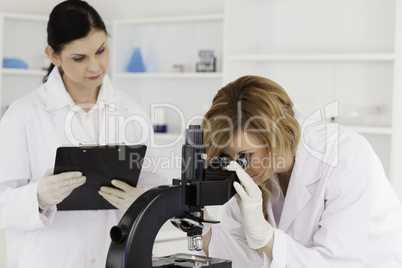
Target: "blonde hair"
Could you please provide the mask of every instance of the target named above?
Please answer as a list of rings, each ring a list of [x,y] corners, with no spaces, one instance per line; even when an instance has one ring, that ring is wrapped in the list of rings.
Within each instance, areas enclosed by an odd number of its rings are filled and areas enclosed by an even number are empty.
[[[272,157],[269,158],[270,164],[266,166],[263,174],[263,178],[268,178],[260,185],[263,195],[263,210],[265,218],[268,220],[267,210],[266,207],[268,199],[272,197],[272,191],[274,186],[279,190],[279,186],[274,179],[274,169],[273,164],[277,157],[283,156],[286,153],[295,153],[300,137],[300,126],[295,118],[295,114],[293,108],[293,103],[283,88],[272,80],[262,77],[249,75],[241,77],[220,89],[214,98],[211,107],[204,117],[202,125],[204,132],[204,142],[208,157],[207,164],[212,159],[218,157],[222,154],[222,150],[229,145],[235,131],[242,130],[246,132],[253,132],[266,146],[267,151]]]

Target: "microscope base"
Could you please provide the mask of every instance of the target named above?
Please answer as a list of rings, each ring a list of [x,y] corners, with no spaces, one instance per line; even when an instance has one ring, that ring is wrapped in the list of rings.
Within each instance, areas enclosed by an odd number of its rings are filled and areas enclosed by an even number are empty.
[[[220,259],[194,255],[182,253],[176,254],[164,257],[153,257],[153,266],[151,267],[158,268],[181,267],[196,268],[194,267],[201,268],[205,267],[220,268],[231,268],[232,266],[231,261]]]

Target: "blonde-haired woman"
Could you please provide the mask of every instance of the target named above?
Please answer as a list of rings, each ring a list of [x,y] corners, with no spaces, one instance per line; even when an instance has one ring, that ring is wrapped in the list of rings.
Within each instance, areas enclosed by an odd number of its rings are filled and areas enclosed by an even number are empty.
[[[243,76],[219,90],[203,121],[204,139],[209,159],[225,155],[234,160],[246,154],[249,159],[247,167],[243,170],[233,161],[227,169],[235,170],[241,182],[233,184],[238,194],[228,202],[220,224],[212,225],[210,230],[204,235],[204,251],[208,256],[232,260],[235,267],[402,267],[402,207],[387,179],[380,161],[366,140],[358,134],[337,124],[324,122],[303,123],[308,126],[302,129],[295,117],[292,101],[282,87],[268,79],[256,76]]]

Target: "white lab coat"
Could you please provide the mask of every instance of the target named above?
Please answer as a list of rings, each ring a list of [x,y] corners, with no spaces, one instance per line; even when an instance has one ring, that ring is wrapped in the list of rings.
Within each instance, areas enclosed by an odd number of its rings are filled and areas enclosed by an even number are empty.
[[[44,215],[38,212],[37,190],[38,182],[46,170],[54,166],[56,149],[63,145],[76,145],[80,142],[91,141],[76,115],[71,121],[67,115],[69,110],[68,106],[55,110],[46,109],[47,91],[48,85],[65,88],[55,67],[48,81],[33,92],[13,103],[3,117],[0,124],[0,229],[6,229],[8,267],[52,268],[63,267],[104,267],[109,246],[111,241],[109,236],[110,228],[118,223],[123,214],[117,210],[71,211],[56,211],[56,206],[51,207]],[[146,113],[127,95],[119,91],[114,91],[117,98],[117,109],[105,109],[104,122],[101,126],[99,140],[99,144],[122,143],[131,144],[139,142],[143,134],[148,138],[150,129],[141,129],[132,117],[120,130],[115,125],[118,120],[126,119],[130,116],[139,116],[147,118]],[[151,174],[152,167],[142,169],[138,185],[146,189],[162,184],[167,184],[168,180],[157,174]],[[102,87],[112,87],[109,78],[105,76]],[[152,156],[152,149],[148,145],[147,157]]]
[[[271,224],[274,228],[273,262],[264,253],[260,254],[248,247],[242,226],[239,208],[234,197],[227,203],[221,224],[212,226],[212,235],[209,247],[209,256],[232,260],[234,268],[254,267],[297,268],[305,267],[312,268],[339,267],[345,268],[374,267],[402,267],[402,208],[384,173],[381,163],[369,144],[364,138],[348,129],[332,124],[321,123],[308,126],[305,130],[296,154],[295,162],[280,219],[275,219],[271,203],[268,204],[268,212]]]

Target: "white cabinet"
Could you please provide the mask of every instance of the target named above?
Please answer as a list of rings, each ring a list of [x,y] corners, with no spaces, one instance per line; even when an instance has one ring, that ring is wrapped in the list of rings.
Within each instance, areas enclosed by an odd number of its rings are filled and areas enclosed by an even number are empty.
[[[222,52],[223,30],[223,15],[210,14],[202,16],[178,17],[131,20],[117,20],[113,22],[112,37],[112,74],[115,87],[128,93],[145,108],[152,115],[151,105],[165,106],[164,110],[166,122],[168,126],[168,133],[182,133],[186,124],[198,122],[209,106],[213,97],[222,84]],[[198,54],[199,50],[213,50],[216,58],[216,72],[196,72],[196,63],[199,59]],[[140,46],[146,73],[130,73],[126,71],[136,43]],[[172,67],[176,64],[184,66],[184,72],[176,72]]]
[[[111,42],[111,73],[114,86],[132,96],[148,113],[153,121],[154,109],[163,109],[168,134],[156,134],[155,144],[161,145],[159,162],[168,178],[180,178],[181,153],[184,131],[189,124],[199,124],[202,117],[212,102],[213,97],[222,85],[223,39],[223,14],[210,14],[206,15],[139,19],[121,20],[112,21]],[[199,50],[213,50],[216,58],[216,72],[196,72],[196,64],[199,60],[198,54]],[[126,72],[135,46],[139,45],[146,72]],[[183,72],[178,72],[172,67],[176,64],[183,66]]]
[[[16,58],[22,60],[28,65],[28,69],[4,68],[2,63],[0,67],[0,117],[10,103],[32,91],[42,83],[42,78],[47,74],[42,68],[47,67],[48,62],[44,51],[46,44],[46,35],[47,17],[43,16],[39,16],[7,13],[0,13],[0,48],[0,58]]]
[[[315,113],[321,114],[322,119],[330,119],[334,116],[337,121],[354,129],[362,134],[368,139],[383,162],[385,170],[394,186],[398,184],[397,180],[401,180],[402,174],[397,162],[392,162],[396,155],[390,148],[401,151],[401,147],[396,146],[401,138],[399,114],[393,112],[393,105],[401,103],[401,97],[395,100],[402,87],[393,81],[397,63],[401,61],[401,57],[396,54],[395,40],[401,29],[396,27],[396,1],[334,0],[322,1],[318,0],[300,1],[295,0],[283,1],[227,0],[225,4],[225,11],[224,84],[243,75],[251,74],[264,76],[273,80],[283,86],[293,100],[299,117],[302,121]],[[402,190],[399,186],[399,194],[402,199]]]

